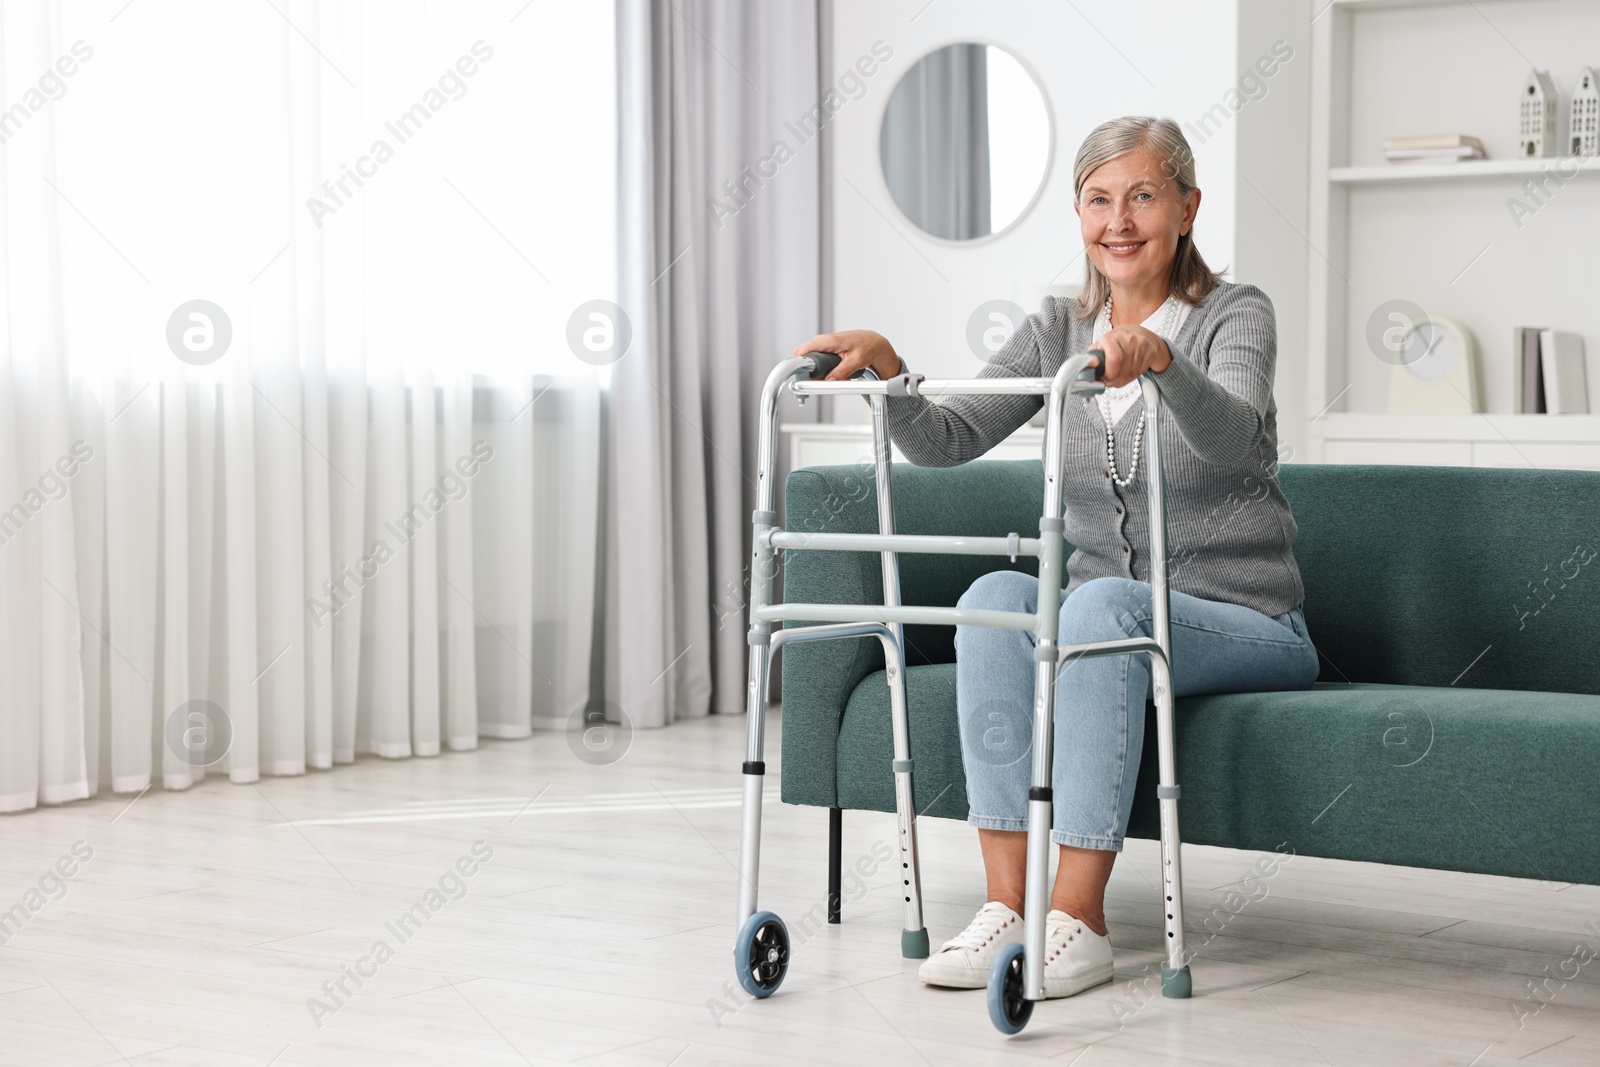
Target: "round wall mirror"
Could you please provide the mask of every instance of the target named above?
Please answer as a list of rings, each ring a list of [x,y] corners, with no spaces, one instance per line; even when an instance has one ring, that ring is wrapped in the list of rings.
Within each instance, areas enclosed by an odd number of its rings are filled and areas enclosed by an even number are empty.
[[[972,240],[1001,233],[1021,219],[1042,190],[1052,153],[1052,127],[1043,89],[1015,55],[1000,47],[976,43],[955,43],[926,54],[901,77],[888,102],[880,131],[880,161],[891,196],[905,216],[928,235],[954,241]]]

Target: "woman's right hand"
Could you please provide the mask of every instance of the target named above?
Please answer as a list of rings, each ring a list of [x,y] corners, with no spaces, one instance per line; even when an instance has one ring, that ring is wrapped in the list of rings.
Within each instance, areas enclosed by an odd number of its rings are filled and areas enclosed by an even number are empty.
[[[831,352],[840,356],[841,362],[824,380],[831,381],[843,381],[864,368],[871,369],[879,379],[887,379],[900,373],[900,359],[887,339],[872,330],[847,330],[841,332],[820,334],[795,349],[793,356],[798,357],[817,352]]]

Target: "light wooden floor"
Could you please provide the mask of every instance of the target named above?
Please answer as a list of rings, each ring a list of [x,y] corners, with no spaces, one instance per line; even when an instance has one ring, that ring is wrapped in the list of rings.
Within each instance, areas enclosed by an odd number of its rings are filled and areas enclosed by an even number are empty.
[[[211,779],[190,793],[108,798],[3,818],[0,911],[15,905],[78,840],[93,856],[0,950],[0,1063],[8,1065],[504,1065],[570,1063],[609,1067],[715,1064],[1121,1064],[1550,1065],[1600,1063],[1600,961],[1589,962],[1520,1028],[1511,1004],[1525,1006],[1529,978],[1570,973],[1600,940],[1600,889],[1295,858],[1200,950],[1191,1002],[1146,997],[1131,985],[1160,957],[1154,846],[1133,841],[1114,872],[1108,909],[1119,977],[1115,985],[1040,1006],[1024,1035],[1004,1039],[989,1026],[981,993],[925,989],[898,952],[899,911],[890,868],[879,866],[841,925],[802,935],[786,985],[769,1001],[749,1002],[731,985],[743,719],[711,719],[635,735],[626,756],[609,767],[581,763],[558,734],[425,760],[381,762],[245,787]],[[762,902],[792,924],[825,897],[825,812],[770,803],[766,824]],[[935,944],[962,927],[983,896],[974,832],[964,825],[930,818],[921,823],[928,922]],[[1220,904],[1259,855],[1194,847],[1185,851],[1191,926]],[[388,927],[478,842],[493,856],[434,900],[440,906],[403,943]],[[846,813],[846,863],[893,839],[892,816]],[[354,968],[383,939],[394,958],[360,966],[369,976],[338,1007],[322,986]],[[333,1012],[313,1023],[311,997]]]

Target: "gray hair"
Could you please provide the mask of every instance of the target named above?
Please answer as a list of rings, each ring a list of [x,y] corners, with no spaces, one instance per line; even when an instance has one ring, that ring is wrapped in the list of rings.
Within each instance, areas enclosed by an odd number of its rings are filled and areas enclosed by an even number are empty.
[[[1087,177],[1102,165],[1129,152],[1144,148],[1160,161],[1164,176],[1176,184],[1180,200],[1186,198],[1196,188],[1194,156],[1181,129],[1172,119],[1143,116],[1125,116],[1102,123],[1087,135],[1078,152],[1074,169],[1074,199],[1077,203]],[[1171,291],[1187,304],[1198,306],[1222,278],[1221,272],[1212,272],[1195,246],[1192,225],[1189,233],[1179,236],[1170,281]],[[1077,319],[1090,320],[1101,310],[1109,294],[1109,281],[1086,255],[1084,283],[1078,297]]]

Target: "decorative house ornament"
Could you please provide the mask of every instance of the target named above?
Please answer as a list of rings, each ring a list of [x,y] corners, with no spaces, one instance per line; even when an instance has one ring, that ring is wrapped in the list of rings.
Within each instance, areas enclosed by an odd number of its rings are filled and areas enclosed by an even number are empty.
[[[1555,109],[1557,105],[1555,88],[1547,72],[1534,70],[1529,72],[1523,88],[1520,106],[1520,147],[1523,158],[1553,157],[1556,151]]]
[[[1593,67],[1580,68],[1570,103],[1570,137],[1569,154],[1573,156],[1586,157],[1600,154],[1600,76]]]

